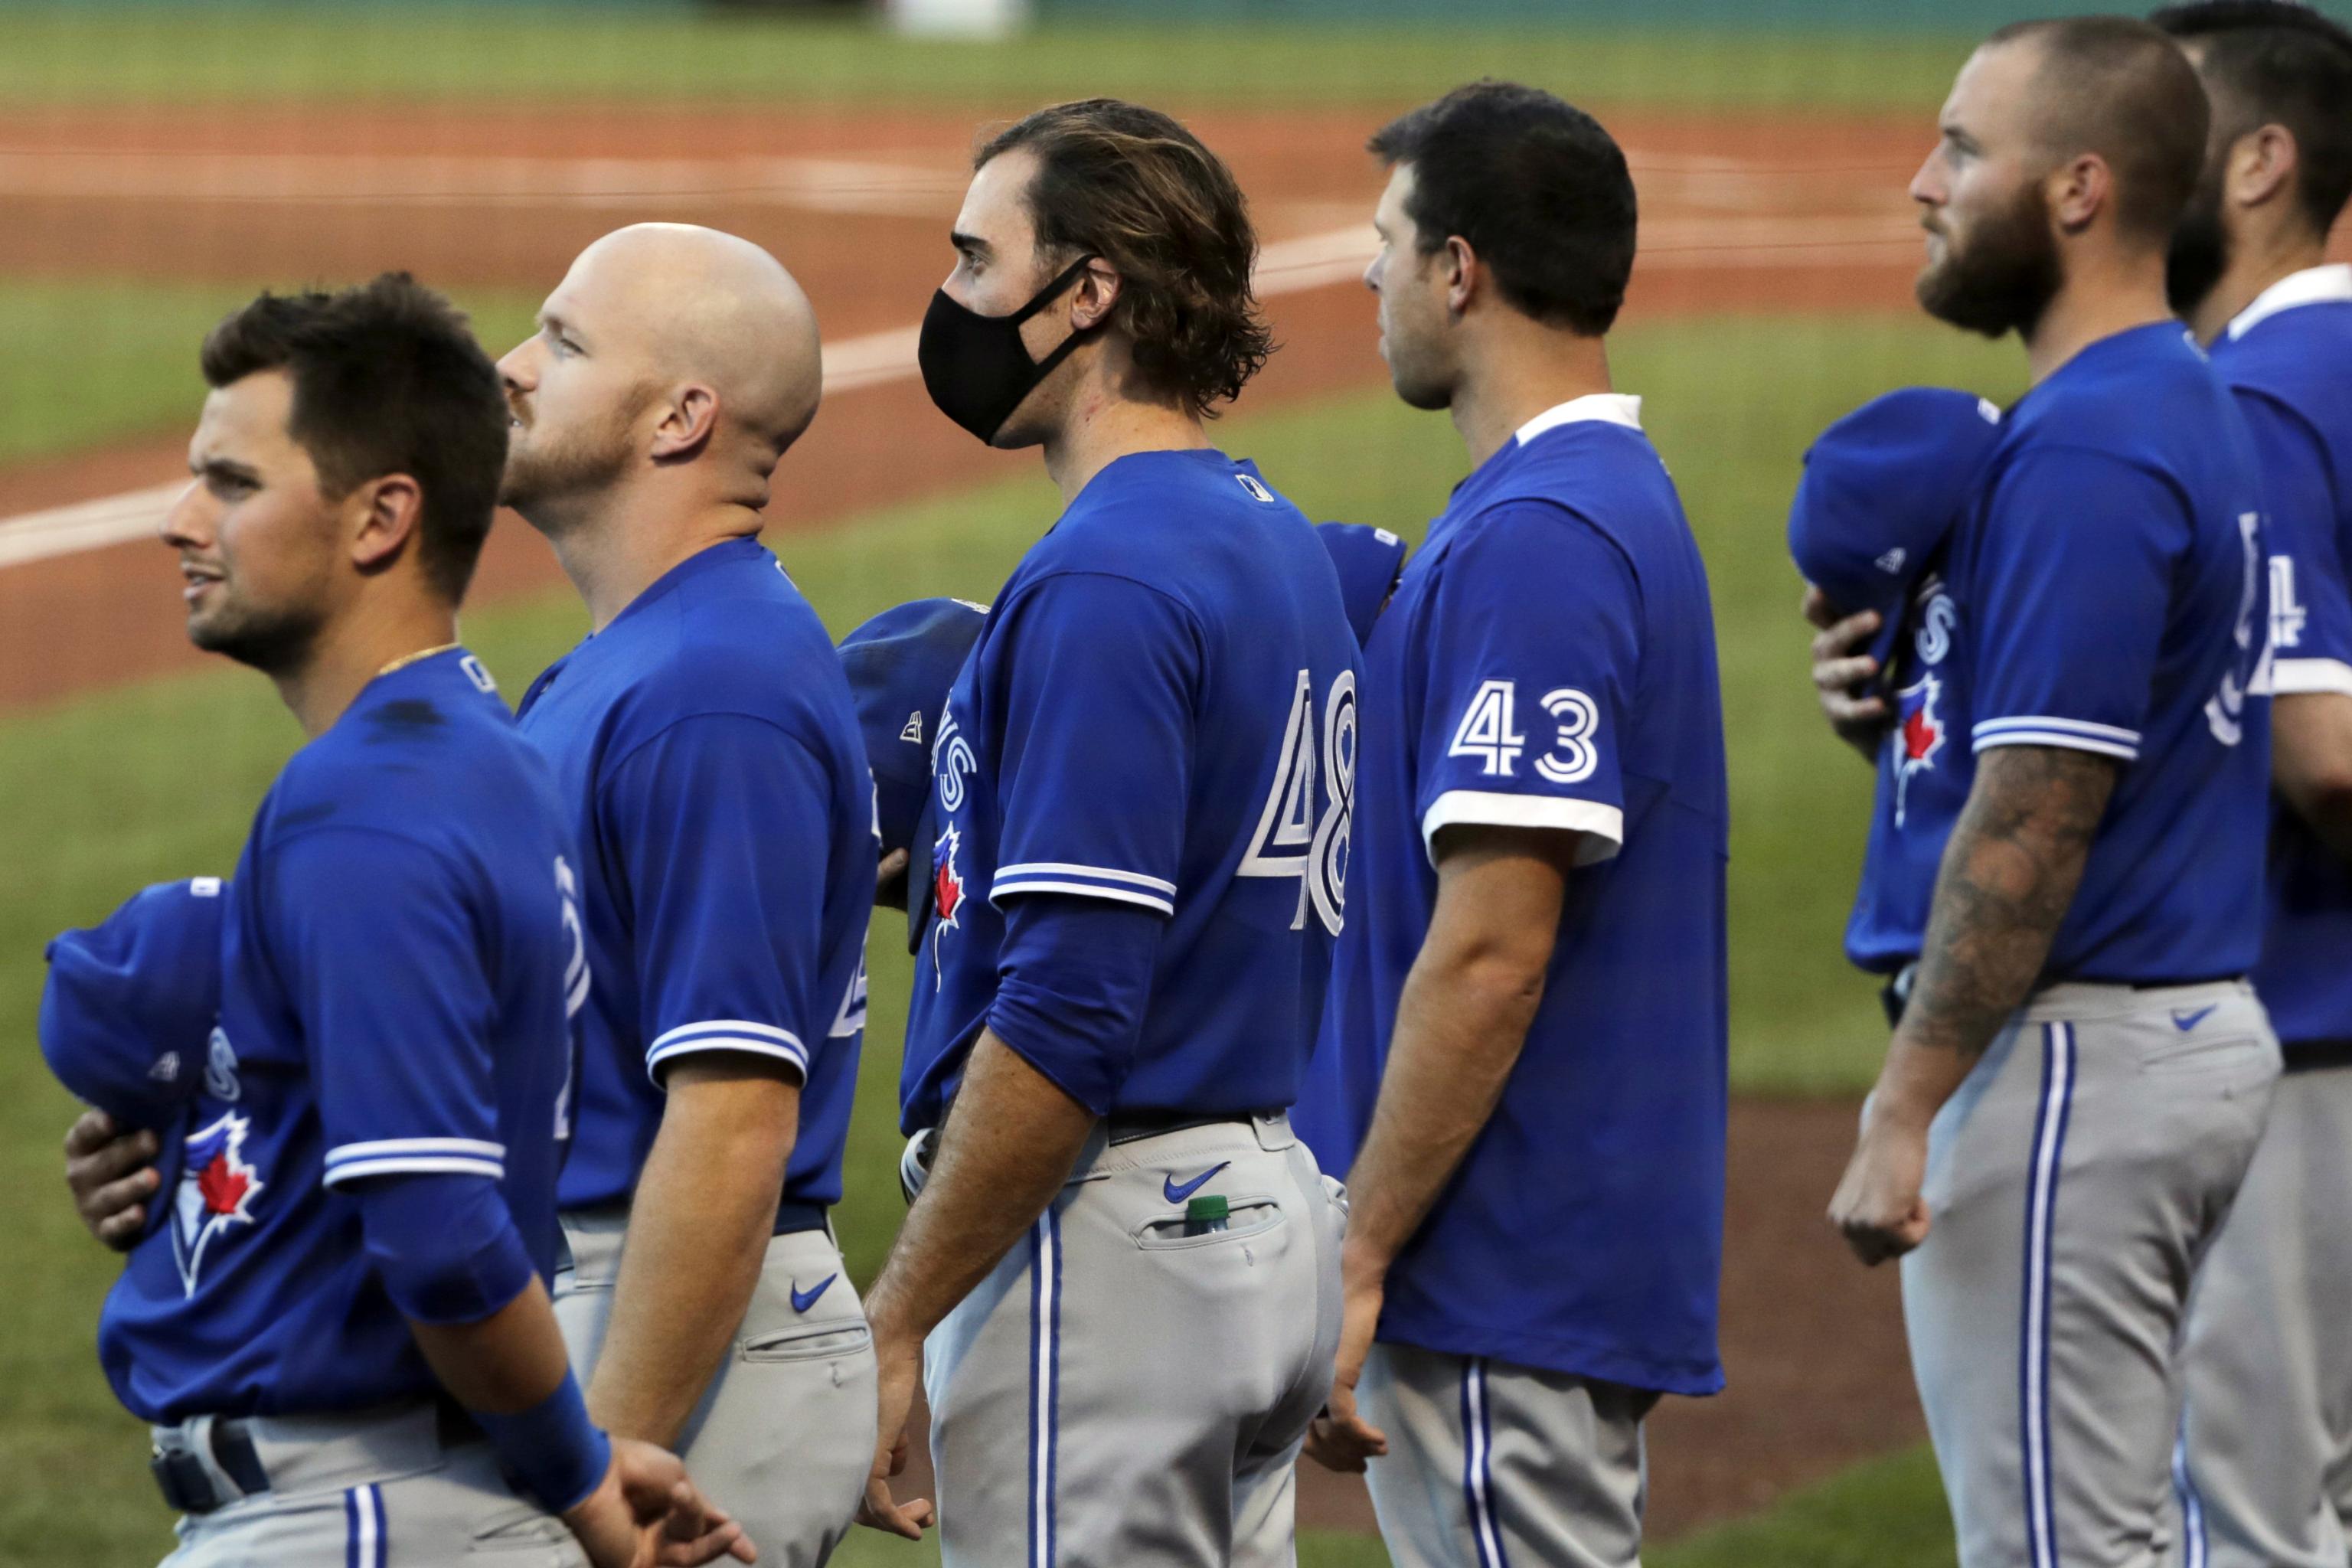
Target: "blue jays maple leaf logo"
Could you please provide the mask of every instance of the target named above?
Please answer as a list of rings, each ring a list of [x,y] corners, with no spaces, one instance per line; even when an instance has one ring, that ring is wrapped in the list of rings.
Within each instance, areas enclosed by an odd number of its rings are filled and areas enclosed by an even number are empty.
[[[184,1292],[192,1295],[198,1282],[205,1257],[212,1243],[230,1226],[253,1224],[252,1205],[266,1184],[255,1167],[245,1160],[243,1150],[249,1130],[249,1118],[232,1111],[186,1138],[184,1171],[173,1200],[173,1241]]]
[[[933,857],[933,898],[935,909],[942,924],[952,927],[960,926],[960,914],[965,895],[964,881],[956,865],[956,854],[960,845],[960,831],[951,825],[935,844]]]
[[[1895,826],[1903,826],[1906,814],[1908,784],[1914,774],[1932,769],[1948,739],[1948,729],[1937,707],[1943,686],[1937,677],[1928,672],[1918,681],[1896,692],[1896,779]]]

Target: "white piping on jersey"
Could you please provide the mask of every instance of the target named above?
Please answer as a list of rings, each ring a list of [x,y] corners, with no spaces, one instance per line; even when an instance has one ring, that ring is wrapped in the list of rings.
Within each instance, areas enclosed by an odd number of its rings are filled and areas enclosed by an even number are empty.
[[[395,1173],[441,1173],[478,1174],[502,1181],[505,1146],[493,1142],[459,1138],[415,1138],[369,1141],[336,1146],[325,1154],[322,1184],[331,1187],[365,1177]]]
[[[1612,394],[1588,394],[1551,407],[1527,422],[1516,431],[1516,439],[1521,445],[1551,429],[1572,423],[1591,421],[1612,424],[1640,430],[1641,398],[1635,395]]]
[[[2280,279],[2261,293],[2226,327],[2227,337],[2234,341],[2272,315],[2304,305],[2331,302],[2352,302],[2352,263],[2336,263],[2303,269]]]
[[[1598,802],[1553,796],[1456,790],[1444,793],[1433,802],[1422,822],[1423,846],[1434,865],[1433,837],[1442,827],[1457,825],[1544,828],[1575,832],[1584,836],[1578,846],[1577,865],[1595,864],[1614,857],[1622,847],[1624,828],[1622,808]]]
[[[2116,726],[2051,716],[2014,716],[1977,722],[1972,729],[1972,751],[2009,745],[2040,745],[2086,751],[2128,760],[2137,760],[2141,732]]]
[[[2336,693],[2352,695],[2352,664],[2334,658],[2314,658],[2276,659],[2272,663],[2269,691],[2275,695],[2316,693]]]
[[[808,1051],[795,1034],[777,1026],[744,1020],[714,1020],[677,1026],[657,1037],[646,1054],[647,1075],[658,1083],[657,1065],[672,1058],[717,1050],[737,1051],[773,1058],[793,1063],[805,1079],[808,1069]]]
[[[1008,886],[1001,879],[992,885],[989,896],[989,903],[996,906],[1004,896],[1038,892],[1061,892],[1134,904],[1172,916],[1175,909],[1171,900],[1150,893],[1103,886],[1099,884],[1060,880],[1018,880]]]
[[[1001,885],[1006,879],[1025,877],[1034,873],[1077,875],[1131,884],[1156,889],[1172,896],[1177,889],[1172,881],[1134,872],[1073,863],[1043,862],[1018,864],[999,868],[995,880]]]
[[[323,1185],[332,1188],[358,1179],[394,1173],[448,1173],[482,1175],[496,1180],[504,1180],[503,1163],[494,1161],[452,1156],[396,1156],[375,1159],[351,1161],[326,1170],[321,1179]]]

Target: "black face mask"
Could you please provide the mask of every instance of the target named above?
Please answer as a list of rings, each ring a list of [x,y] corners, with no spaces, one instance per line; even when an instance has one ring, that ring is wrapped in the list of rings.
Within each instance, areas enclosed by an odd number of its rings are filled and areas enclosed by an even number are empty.
[[[1094,258],[1081,257],[1016,311],[1005,316],[982,316],[951,299],[943,289],[936,293],[920,328],[918,358],[926,388],[936,405],[950,419],[985,442],[990,442],[1023,401],[1094,329],[1078,330],[1041,361],[1032,361],[1021,337],[1020,326],[1060,297]]]

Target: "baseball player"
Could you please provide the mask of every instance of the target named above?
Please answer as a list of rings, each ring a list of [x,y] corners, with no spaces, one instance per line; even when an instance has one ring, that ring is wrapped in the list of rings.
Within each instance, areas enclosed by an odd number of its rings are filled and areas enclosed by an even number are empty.
[[[1669,477],[1639,425],[1640,400],[1612,390],[1604,347],[1634,259],[1636,199],[1622,153],[1596,121],[1546,92],[1491,80],[1458,89],[1383,128],[1370,143],[1391,172],[1375,217],[1382,245],[1368,273],[1395,391],[1412,406],[1448,409],[1471,463],[1368,645],[1351,901],[1315,1059],[1312,1132],[1318,1159],[1349,1169],[1344,1330],[1328,1409],[1307,1450],[1334,1469],[1365,1470],[1389,1552],[1406,1568],[1634,1564],[1642,1534],[1643,1419],[1663,1392],[1705,1395],[1722,1386],[1716,1336],[1726,1119],[1726,769],[1706,572]]]
[[[2010,413],[1947,557],[1953,656],[1938,671],[1952,743],[1936,762],[1968,784],[1937,873],[1907,997],[1830,1216],[1865,1263],[1900,1256],[1911,1355],[1966,1564],[2145,1564],[2160,1550],[2178,1383],[2170,1351],[2196,1264],[2244,1174],[2280,1066],[2276,1037],[2245,976],[2257,956],[2268,754],[2269,704],[2255,689],[2267,616],[2262,510],[2251,443],[2231,399],[2165,307],[2166,248],[2204,157],[2205,96],[2177,47],[2147,24],[2109,17],[2023,24],[1998,31],[1961,69],[1941,114],[1941,140],[1911,186],[1930,238],[1917,292],[1931,314],[1975,331],[2023,337],[2033,386]]]
[[[1249,289],[1255,236],[1227,169],[1177,121],[1139,106],[1098,100],[1041,110],[983,145],[951,237],[959,259],[926,318],[919,351],[926,384],[944,413],[998,448],[1040,446],[1066,508],[997,595],[932,735],[936,828],[902,1083],[903,1130],[938,1142],[870,1302],[881,1381],[881,1433],[865,1519],[911,1536],[931,1510],[894,1500],[888,1486],[919,1372],[929,1395],[944,1560],[951,1565],[1270,1564],[1292,1561],[1292,1462],[1326,1386],[1336,1332],[1339,1206],[1287,1124],[1339,931],[1355,752],[1357,653],[1330,560],[1307,521],[1255,471],[1208,446],[1202,421],[1254,374],[1270,347]]]
[[[677,1446],[770,1557],[795,1568],[824,1563],[856,1511],[874,1440],[874,1360],[860,1305],[830,1231],[866,1012],[863,947],[876,878],[875,790],[840,665],[818,617],[758,538],[776,464],[816,412],[818,332],[804,296],[775,259],[747,241],[698,227],[646,224],[611,234],[584,251],[541,309],[539,331],[500,362],[514,419],[504,498],[549,539],[589,608],[591,635],[530,686],[520,706],[521,731],[550,760],[574,833],[591,973],[574,1142],[559,1188],[569,1263],[555,1278],[556,1310],[597,1416],[615,1430]]]
[[[1393,598],[1410,552],[1401,537],[1389,530],[1370,525],[1331,522],[1317,525],[1317,533],[1325,544],[1338,574],[1351,629],[1355,632],[1360,647],[1368,644],[1374,623]]]
[[[2284,1047],[2285,1064],[2254,1159],[2193,1296],[2184,1349],[2187,1394],[2176,1480],[2181,1501],[2179,1561],[2190,1568],[2341,1568],[2352,1556],[2352,1339],[2341,1327],[2352,1281],[2352,998],[2343,963],[2352,910],[2352,267],[2325,265],[2326,238],[2352,188],[2352,34],[2307,7],[2278,0],[2232,0],[2162,10],[2154,20],[2180,41],[2204,81],[2215,121],[2204,180],[2173,242],[2172,296],[2239,401],[2260,463],[2268,532],[2273,785],[2263,954],[2252,976]]]
[[[182,1519],[173,1564],[441,1563],[477,1551],[532,1550],[550,1562],[709,1561],[740,1535],[703,1507],[667,1453],[600,1430],[589,1418],[542,1286],[555,1252],[554,1188],[574,1060],[568,1016],[586,985],[568,838],[545,766],[519,737],[483,667],[454,641],[454,616],[488,527],[504,445],[497,375],[447,303],[398,274],[343,293],[263,297],[216,326],[202,353],[210,394],[189,452],[194,482],[162,528],[180,557],[192,641],[268,673],[309,737],[264,799],[232,885],[219,889],[216,995],[159,947],[117,952],[195,1027],[218,1007],[200,1059],[178,1058],[180,1172],[104,1307],[100,1355],[119,1398],[154,1426],[154,1476]]]

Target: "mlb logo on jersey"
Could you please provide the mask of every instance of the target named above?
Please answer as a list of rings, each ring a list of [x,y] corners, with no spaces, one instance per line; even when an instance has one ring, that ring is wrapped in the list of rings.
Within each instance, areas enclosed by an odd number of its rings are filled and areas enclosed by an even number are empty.
[[[232,1111],[186,1138],[184,1168],[174,1198],[173,1230],[174,1251],[185,1293],[193,1296],[206,1250],[213,1240],[231,1225],[252,1224],[251,1203],[266,1185],[255,1167],[244,1159],[243,1149],[249,1129],[249,1118]]]
[[[1895,821],[1897,826],[1904,826],[1908,782],[1915,774],[1933,768],[1947,741],[1948,729],[1937,708],[1943,687],[1936,674],[1927,673],[1917,681],[1896,692],[1896,784]]]

